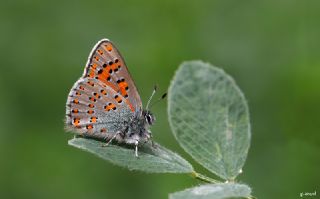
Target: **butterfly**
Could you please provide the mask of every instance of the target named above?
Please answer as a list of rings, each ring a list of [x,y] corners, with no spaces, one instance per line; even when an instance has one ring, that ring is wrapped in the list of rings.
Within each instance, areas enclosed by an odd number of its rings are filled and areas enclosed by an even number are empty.
[[[145,110],[143,110],[141,100],[137,89],[132,79],[124,60],[117,49],[112,42],[107,39],[102,39],[94,46],[89,56],[82,76],[73,86],[69,93],[66,105],[66,129],[84,137],[98,139],[107,141],[107,145],[115,140],[119,143],[123,143],[135,146],[135,156],[138,156],[138,147],[140,143],[145,143],[151,139],[151,132],[149,129],[154,122],[155,118],[148,108],[151,99],[155,92],[155,88],[149,99]]]

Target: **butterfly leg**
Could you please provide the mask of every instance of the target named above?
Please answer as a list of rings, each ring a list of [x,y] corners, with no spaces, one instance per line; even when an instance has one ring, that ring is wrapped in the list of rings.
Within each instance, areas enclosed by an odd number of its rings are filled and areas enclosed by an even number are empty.
[[[138,159],[138,145],[139,143],[137,139],[135,142],[135,155]]]
[[[149,132],[148,130],[150,138],[149,141],[150,139],[151,143],[152,148],[157,148],[157,147],[154,141],[153,140],[153,136],[150,130]]]
[[[157,147],[154,142],[155,141],[151,140],[151,144],[152,148],[157,148]]]
[[[117,132],[116,132],[112,138],[105,144],[102,145],[102,147],[105,147],[109,145],[116,137],[118,135],[122,132],[119,131]]]

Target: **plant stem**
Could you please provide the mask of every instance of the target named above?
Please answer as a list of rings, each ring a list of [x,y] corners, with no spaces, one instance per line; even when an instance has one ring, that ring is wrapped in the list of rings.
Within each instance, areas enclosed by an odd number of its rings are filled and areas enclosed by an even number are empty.
[[[220,181],[213,179],[201,174],[196,172],[197,171],[193,171],[191,174],[192,177],[196,179],[200,180],[204,182],[216,184],[214,183],[221,183]]]

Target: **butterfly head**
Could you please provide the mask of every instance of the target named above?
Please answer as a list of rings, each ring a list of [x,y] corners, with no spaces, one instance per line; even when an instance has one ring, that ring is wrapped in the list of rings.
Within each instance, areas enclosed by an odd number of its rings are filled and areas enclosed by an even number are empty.
[[[142,114],[146,122],[149,126],[153,125],[153,123],[154,123],[156,119],[154,115],[148,110],[143,111],[143,114]]]

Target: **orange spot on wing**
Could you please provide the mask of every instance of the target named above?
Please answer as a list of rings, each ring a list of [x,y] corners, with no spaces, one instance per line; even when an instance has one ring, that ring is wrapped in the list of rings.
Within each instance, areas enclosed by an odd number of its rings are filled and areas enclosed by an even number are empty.
[[[104,69],[103,70],[101,74],[98,74],[98,79],[110,87],[114,90],[116,91],[118,90],[116,86],[112,83],[109,82],[108,79],[112,80],[111,79],[111,75],[110,77],[109,71],[111,68],[112,67],[108,66]]]
[[[92,124],[88,124],[90,125],[86,125],[86,128],[90,130],[91,128],[92,130],[93,126]]]
[[[103,55],[103,52],[99,49],[96,51],[101,55]]]
[[[103,69],[101,74],[98,75],[98,78],[103,81],[105,82],[109,82],[107,80],[110,76],[109,71],[111,68],[112,67],[108,66],[107,67]]]
[[[80,119],[78,118],[74,118],[74,122],[72,123],[76,126],[79,126],[80,122]]]
[[[95,123],[96,123],[97,119],[97,117],[91,117],[91,118],[90,122]]]
[[[116,95],[115,98],[118,103],[121,103],[122,101],[121,97],[118,95]]]
[[[120,87],[120,91],[122,95],[123,97],[124,95],[124,97],[128,95],[127,91],[124,89],[126,88]]]
[[[79,100],[78,99],[74,99],[73,102],[73,103],[78,104],[79,104]]]
[[[102,133],[105,133],[107,131],[106,128],[104,128],[100,129],[101,134]]]
[[[111,44],[106,44],[108,45],[105,45],[106,50],[110,52],[110,50],[111,52],[113,48]]]
[[[94,95],[96,98],[100,98],[100,95],[98,93],[94,93]]]
[[[117,64],[117,68],[120,69],[122,65],[122,62],[120,60]]]
[[[93,78],[95,74],[94,75],[94,70],[93,69],[91,70],[90,71],[88,76],[92,78]]]
[[[133,113],[135,110],[135,109],[131,103],[130,102],[129,103],[127,99],[126,102],[129,106],[130,109]]]
[[[96,99],[93,97],[89,97],[89,100],[95,102],[96,102]]]
[[[91,67],[93,68],[91,69],[96,69],[98,65],[95,63],[93,63]]]
[[[91,86],[94,86],[94,83],[91,81],[86,82]]]
[[[104,107],[106,111],[115,110],[116,110],[116,106],[112,103],[110,103]]]
[[[100,92],[104,95],[108,94],[107,93],[106,90],[101,90]]]
[[[125,97],[127,95],[128,95],[127,91],[126,91],[128,87],[128,84],[124,81],[119,83],[118,84],[120,88],[121,95]]]
[[[113,63],[109,66],[111,66],[112,70],[114,70],[118,68],[117,64]]]

